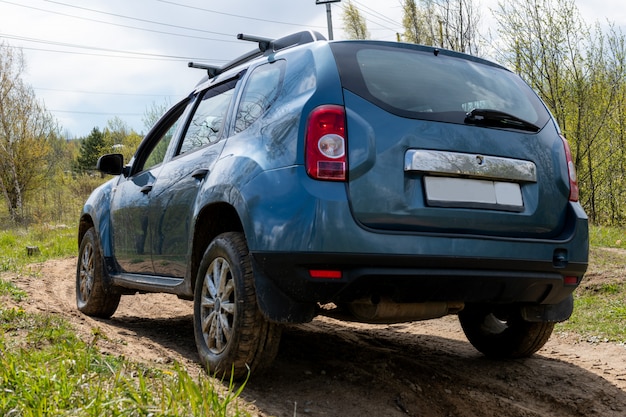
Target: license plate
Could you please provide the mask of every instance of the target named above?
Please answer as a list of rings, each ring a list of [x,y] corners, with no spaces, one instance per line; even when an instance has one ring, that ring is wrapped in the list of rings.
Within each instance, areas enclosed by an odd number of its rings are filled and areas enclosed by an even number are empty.
[[[511,211],[523,211],[524,206],[520,184],[511,182],[458,178],[424,176],[424,182],[427,205],[445,207],[459,207],[493,209]]]

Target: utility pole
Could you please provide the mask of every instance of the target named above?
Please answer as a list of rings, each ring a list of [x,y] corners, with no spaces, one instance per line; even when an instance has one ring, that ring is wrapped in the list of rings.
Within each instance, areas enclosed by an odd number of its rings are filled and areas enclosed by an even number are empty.
[[[332,18],[331,9],[331,3],[334,3],[342,1],[340,0],[316,0],[316,5],[323,4],[327,5],[326,6],[327,19],[328,31],[328,36],[329,40],[333,40]]]

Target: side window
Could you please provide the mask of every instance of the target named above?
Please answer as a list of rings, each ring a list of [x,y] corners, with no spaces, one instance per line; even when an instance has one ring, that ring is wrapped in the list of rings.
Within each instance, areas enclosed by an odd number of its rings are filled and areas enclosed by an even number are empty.
[[[279,92],[283,77],[285,64],[284,59],[273,63],[260,66],[253,70],[249,77],[246,85],[236,115],[234,133],[238,133],[246,129],[264,113],[268,110],[276,98]]]
[[[144,165],[143,170],[147,170],[163,162],[170,142],[180,123],[180,119],[176,119],[176,120],[159,140],[146,159]]]
[[[169,110],[157,124],[159,130],[155,133],[155,137],[144,144],[140,145],[137,154],[137,165],[134,170],[136,172],[148,170],[164,161],[168,147],[173,137],[176,133],[184,118],[185,110],[189,104],[189,100],[184,100]]]
[[[228,108],[232,98],[236,81],[232,81],[221,85],[206,91],[201,98],[196,110],[190,122],[179,150],[179,154],[186,153],[204,146],[218,141],[221,137]]]

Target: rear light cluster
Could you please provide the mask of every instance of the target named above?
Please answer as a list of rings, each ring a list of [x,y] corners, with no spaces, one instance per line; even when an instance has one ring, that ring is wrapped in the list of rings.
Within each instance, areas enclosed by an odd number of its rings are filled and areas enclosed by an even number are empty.
[[[565,137],[561,136],[566,156],[570,188],[569,200],[575,202],[579,201],[579,189],[577,181],[577,176],[574,163],[573,162],[571,151],[568,143]]]
[[[310,114],[307,122],[305,144],[305,162],[307,174],[314,179],[336,181],[345,181],[347,177],[347,166],[345,120],[345,111],[342,106],[334,105],[324,105],[314,109]]]

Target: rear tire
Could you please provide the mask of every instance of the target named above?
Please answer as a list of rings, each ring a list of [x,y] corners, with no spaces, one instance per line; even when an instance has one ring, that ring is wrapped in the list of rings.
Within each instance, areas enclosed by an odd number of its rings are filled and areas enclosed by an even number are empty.
[[[80,311],[87,315],[102,318],[110,318],[116,310],[120,301],[121,295],[112,288],[108,286],[104,279],[105,277],[104,265],[102,253],[94,228],[92,226],[85,234],[80,245],[76,276],[76,296],[77,306]]]
[[[479,351],[489,357],[498,358],[516,358],[529,357],[543,347],[550,337],[555,326],[554,322],[530,322],[523,320],[518,309],[503,310],[488,306],[469,306],[459,313],[459,320],[469,342]]]
[[[218,236],[211,242],[204,255],[196,278],[194,301],[194,335],[200,359],[209,374],[222,377],[245,378],[249,372],[261,371],[269,366],[277,354],[281,331],[279,326],[266,320],[257,305],[253,271],[250,257],[245,239],[241,233],[229,232]]]

